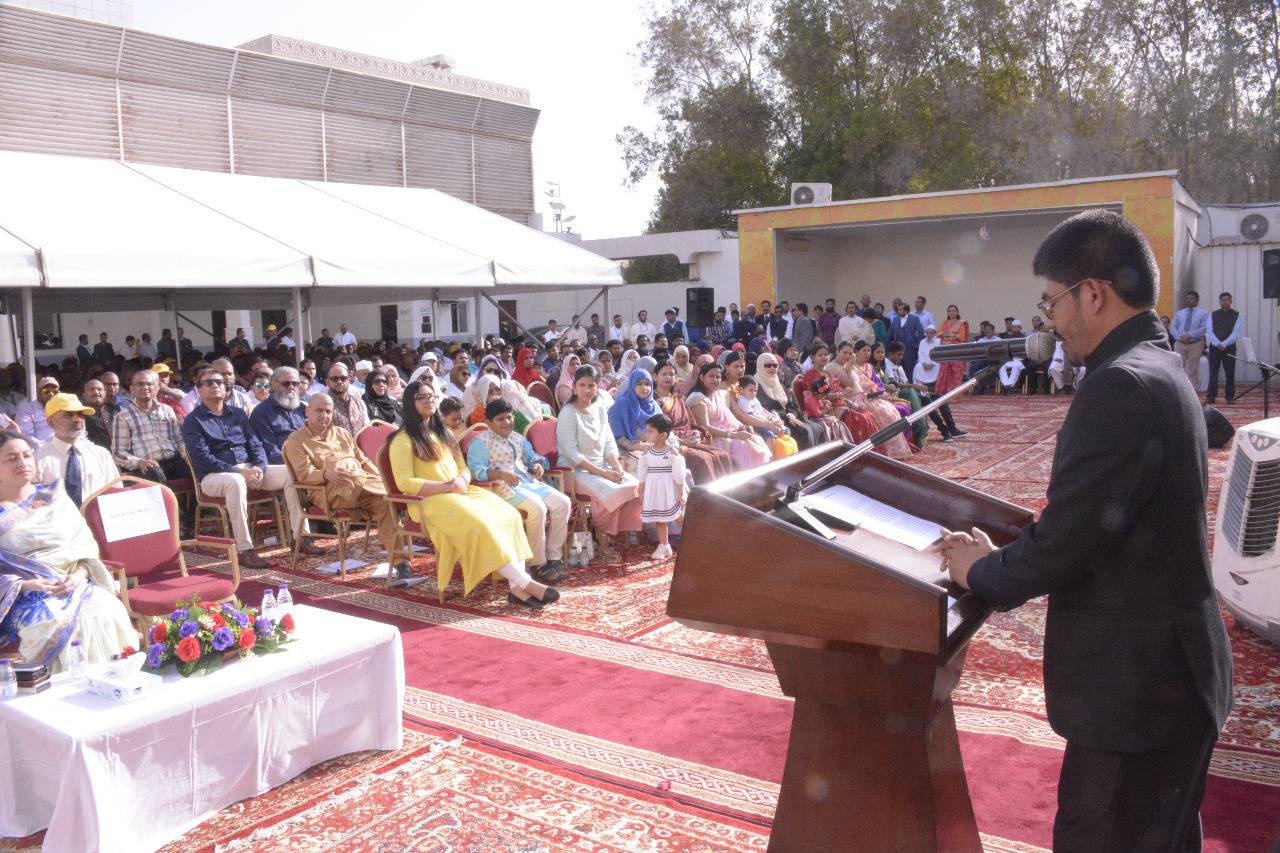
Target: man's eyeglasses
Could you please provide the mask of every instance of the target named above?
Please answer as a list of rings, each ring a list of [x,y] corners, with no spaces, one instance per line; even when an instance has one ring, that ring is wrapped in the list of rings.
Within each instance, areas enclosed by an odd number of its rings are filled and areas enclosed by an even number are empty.
[[[259,389],[266,389],[270,387],[270,383],[266,381],[259,381],[254,383],[253,387]]]
[[[224,387],[226,384],[223,379],[208,378],[200,381],[199,385],[203,387]]]
[[[279,380],[280,385],[284,387],[301,387],[304,383],[299,380]]]
[[[1036,308],[1049,319],[1052,319],[1054,311],[1053,304],[1058,300],[1085,282],[1091,280],[1109,285],[1113,282],[1106,280],[1087,277],[1077,282],[1054,296],[1037,303]]]
[[[329,376],[328,379],[329,382],[349,382],[351,377],[342,375],[340,376]]]

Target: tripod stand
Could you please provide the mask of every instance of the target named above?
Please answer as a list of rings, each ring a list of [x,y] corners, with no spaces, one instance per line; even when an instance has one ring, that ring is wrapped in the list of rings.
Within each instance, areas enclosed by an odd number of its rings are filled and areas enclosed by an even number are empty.
[[[1235,399],[1239,400],[1259,387],[1262,388],[1263,397],[1264,419],[1269,418],[1269,392],[1270,380],[1280,374],[1280,370],[1274,366],[1260,361],[1252,360],[1228,353],[1228,357],[1241,364],[1251,365],[1259,369],[1262,377],[1260,381],[1237,395]]]

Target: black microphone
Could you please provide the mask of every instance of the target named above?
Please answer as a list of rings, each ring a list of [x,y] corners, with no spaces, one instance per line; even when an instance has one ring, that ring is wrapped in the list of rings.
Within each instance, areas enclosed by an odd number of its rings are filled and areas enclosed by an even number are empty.
[[[1046,332],[1038,332],[1023,338],[1002,339],[998,341],[972,342],[935,346],[930,351],[929,360],[936,362],[961,361],[976,361],[1005,362],[1026,357],[1038,363],[1053,360],[1057,336]]]

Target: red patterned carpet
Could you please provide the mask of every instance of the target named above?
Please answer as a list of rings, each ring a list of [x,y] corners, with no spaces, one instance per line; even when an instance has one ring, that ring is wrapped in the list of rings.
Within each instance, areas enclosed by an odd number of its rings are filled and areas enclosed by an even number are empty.
[[[762,643],[688,630],[663,616],[671,564],[647,560],[648,546],[629,547],[627,573],[602,565],[577,573],[562,587],[562,602],[537,613],[509,606],[502,589],[485,584],[464,599],[456,581],[444,606],[437,603],[433,584],[389,592],[366,569],[350,572],[345,582],[313,571],[324,559],[310,560],[293,574],[283,553],[266,572],[251,572],[240,593],[251,600],[265,583],[288,582],[302,601],[396,624],[404,637],[407,682],[405,747],[394,753],[357,754],[328,762],[274,791],[226,809],[165,849],[178,850],[751,850],[765,847],[785,756],[792,706],[781,694]],[[964,680],[955,692],[961,744],[980,829],[987,850],[1028,851],[1048,848],[1062,743],[1045,723],[1040,660],[1044,607],[1034,604],[991,619],[971,644]],[[1203,811],[1207,851],[1265,851],[1280,835],[1280,651],[1231,624],[1236,667],[1236,708],[1214,758]],[[1068,399],[970,398],[954,408],[968,439],[931,446],[914,459],[922,467],[1037,510],[1042,509],[1056,432]],[[1227,451],[1213,451],[1211,511],[1215,507]],[[1226,411],[1238,424],[1257,420],[1261,414],[1241,405]],[[419,571],[435,572],[428,554],[419,560]],[[39,836],[9,844],[36,847]]]

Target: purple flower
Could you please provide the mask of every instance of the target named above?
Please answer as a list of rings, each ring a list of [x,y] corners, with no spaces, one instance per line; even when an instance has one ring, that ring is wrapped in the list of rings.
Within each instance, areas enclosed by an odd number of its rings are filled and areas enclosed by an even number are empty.
[[[269,618],[260,616],[255,621],[254,626],[256,633],[265,635],[273,632],[273,624]]]
[[[246,628],[249,624],[249,618],[243,611],[234,611],[233,616],[241,628]]]
[[[225,613],[232,611],[236,608],[231,602],[224,602],[221,606],[221,610]]]
[[[189,610],[180,608],[172,612],[169,617],[170,621],[175,622],[186,620],[189,614]]]
[[[162,643],[154,643],[148,648],[147,655],[147,664],[149,668],[155,669],[160,667],[163,661],[166,645]]]
[[[180,638],[185,638],[197,634],[200,628],[198,622],[187,620],[180,626],[179,635]]]
[[[215,651],[224,651],[232,646],[235,642],[235,638],[230,628],[224,626],[215,630],[212,636],[212,646]]]

